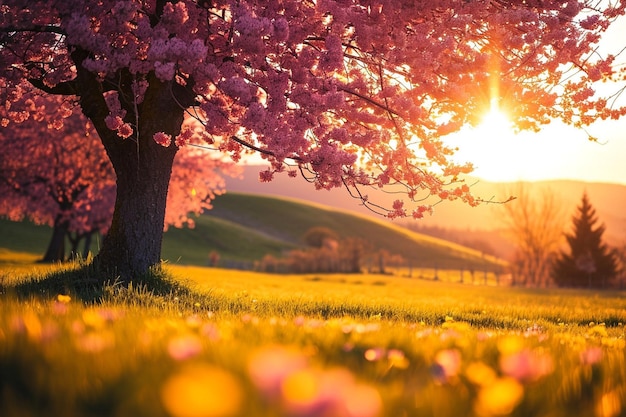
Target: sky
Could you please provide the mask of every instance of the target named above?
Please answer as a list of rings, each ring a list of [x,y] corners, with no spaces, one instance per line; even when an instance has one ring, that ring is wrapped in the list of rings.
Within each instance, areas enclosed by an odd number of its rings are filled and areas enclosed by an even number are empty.
[[[472,175],[490,181],[500,182],[568,179],[595,182],[626,184],[626,118],[619,121],[605,122],[589,128],[588,132],[600,140],[592,143],[585,132],[562,124],[554,122],[537,133],[523,132],[516,135],[506,128],[491,125],[460,133],[447,143],[460,148],[454,158],[459,162],[473,162],[475,169]]]
[[[595,182],[626,184],[626,117],[621,120],[602,122],[591,126],[586,130],[593,136],[599,138],[598,142],[589,142],[586,132],[558,123],[553,123],[545,127],[538,133],[525,132],[515,135],[502,125],[502,121],[488,123],[475,130],[466,130],[446,142],[460,148],[456,155],[457,162],[472,162],[476,168],[472,175],[489,181],[504,182],[524,180],[529,181],[560,179],[570,179]],[[603,39],[610,50],[617,51],[626,46],[626,17],[621,17]],[[616,61],[626,65],[626,51]],[[626,104],[626,91],[621,101],[622,105]]]

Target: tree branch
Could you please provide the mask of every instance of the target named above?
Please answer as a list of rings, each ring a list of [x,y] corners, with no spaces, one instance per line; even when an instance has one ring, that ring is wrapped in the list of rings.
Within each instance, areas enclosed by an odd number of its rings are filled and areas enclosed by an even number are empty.
[[[61,95],[78,95],[76,83],[73,80],[60,83],[54,86],[49,86],[44,83],[41,79],[37,79],[29,78],[28,80],[33,86],[42,91],[50,94]]]
[[[0,32],[5,33],[27,32],[46,33],[52,33],[61,35],[66,36],[67,34],[63,29],[57,26],[47,25],[33,25],[28,27],[19,27],[9,26],[0,28]]]
[[[253,150],[262,154],[270,156],[275,157],[274,153],[266,149],[262,149],[239,138],[233,135],[231,139],[245,147]],[[286,157],[298,162],[305,162],[302,158],[296,155]]]
[[[355,96],[387,112],[392,115],[396,116],[400,116],[398,112],[390,108],[386,105],[375,100],[362,94],[352,90],[346,87],[338,86],[338,90],[343,91],[347,93]]]

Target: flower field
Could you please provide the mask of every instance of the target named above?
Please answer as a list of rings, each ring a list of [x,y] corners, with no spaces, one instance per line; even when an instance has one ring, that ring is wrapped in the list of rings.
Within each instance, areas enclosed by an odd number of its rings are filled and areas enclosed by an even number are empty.
[[[150,289],[139,283],[128,289],[112,283],[103,290],[92,290],[75,280],[87,273],[71,268],[25,273],[25,268],[0,271],[0,416],[170,416],[174,417],[281,416],[298,417],[455,416],[583,416],[612,417],[626,416],[626,293],[572,290],[537,290],[467,285],[376,275],[272,275],[215,269],[167,266],[167,273],[155,276],[159,285]]]

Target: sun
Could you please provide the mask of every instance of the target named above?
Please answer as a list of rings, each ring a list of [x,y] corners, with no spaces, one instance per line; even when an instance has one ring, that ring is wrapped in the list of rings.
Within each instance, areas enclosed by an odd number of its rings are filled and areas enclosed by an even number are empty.
[[[489,111],[483,116],[481,122],[476,129],[487,135],[503,136],[502,135],[510,136],[514,134],[511,120],[505,112],[500,109],[496,101],[492,100]]]
[[[452,147],[457,149],[453,158],[458,163],[472,162],[475,168],[473,174],[484,179],[495,181],[503,181],[513,179],[521,173],[517,166],[519,164],[527,164],[531,156],[521,144],[519,136],[514,131],[513,123],[507,114],[498,107],[496,103],[492,103],[488,111],[483,115],[479,124],[473,127],[467,127],[447,138],[445,142]]]

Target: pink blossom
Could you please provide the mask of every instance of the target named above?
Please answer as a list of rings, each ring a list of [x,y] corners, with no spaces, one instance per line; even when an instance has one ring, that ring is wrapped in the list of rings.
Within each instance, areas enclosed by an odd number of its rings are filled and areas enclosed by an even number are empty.
[[[154,141],[158,144],[164,147],[169,147],[171,143],[171,135],[166,134],[163,132],[158,132],[153,135],[153,137]]]
[[[326,37],[325,43],[327,50],[320,60],[320,68],[325,71],[333,71],[339,69],[343,66],[343,51],[342,42],[340,38],[336,36],[331,36]]]
[[[246,104],[250,102],[252,98],[251,87],[243,78],[239,77],[231,77],[221,82],[219,86],[225,93],[234,98],[239,99],[242,103]]]
[[[387,217],[392,218],[405,217],[406,215],[406,211],[404,208],[404,202],[400,200],[395,200],[393,203],[393,209],[387,213]]]
[[[109,110],[112,114],[117,114],[121,112],[122,110],[121,105],[119,101],[118,93],[116,92],[108,92],[108,93],[104,95],[106,104]]]
[[[192,129],[188,128],[186,128],[181,131],[181,133],[176,137],[175,141],[175,145],[180,148],[184,146],[190,142],[192,137],[194,133]]]
[[[108,128],[112,130],[118,130],[124,122],[123,121],[119,116],[115,116],[109,115],[105,117],[105,123]]]
[[[426,205],[420,205],[414,210],[412,214],[413,218],[418,219],[423,218],[425,213],[428,213],[432,215],[433,211],[433,210],[432,206]]]
[[[169,81],[173,79],[175,74],[175,63],[169,62],[164,63],[157,61],[155,64],[155,75],[162,81]]]
[[[266,169],[268,170],[261,171],[259,174],[259,180],[262,182],[271,182],[273,178],[274,174],[272,170]]]
[[[129,137],[133,134],[133,130],[129,123],[125,123],[124,124],[120,126],[117,130],[118,134],[121,138],[125,139]]]
[[[172,31],[175,31],[181,27],[184,23],[188,21],[189,16],[186,3],[180,2],[173,4],[168,2],[163,9],[163,15],[161,19],[162,24]]]
[[[279,42],[286,41],[289,36],[289,25],[288,21],[284,18],[277,18],[273,23],[273,36],[275,40]]]

